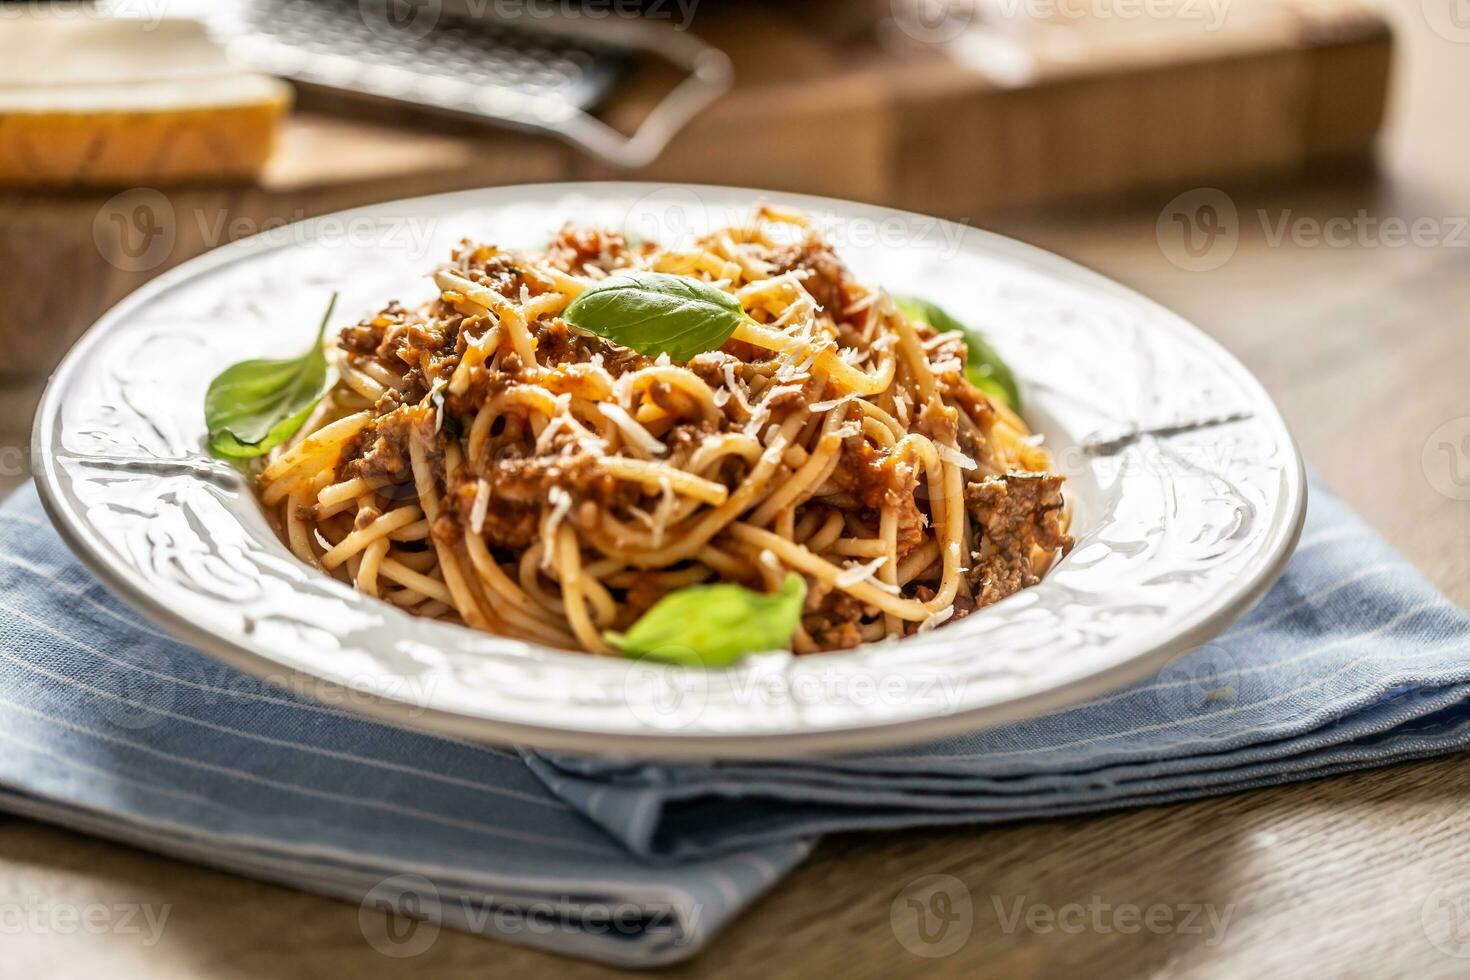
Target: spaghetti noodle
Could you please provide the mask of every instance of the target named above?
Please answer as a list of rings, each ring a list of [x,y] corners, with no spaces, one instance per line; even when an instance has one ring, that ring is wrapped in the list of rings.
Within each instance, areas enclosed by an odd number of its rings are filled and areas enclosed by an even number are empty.
[[[277,451],[258,480],[262,499],[279,513],[284,539],[296,555],[366,592],[419,614],[548,645],[607,653],[606,631],[625,629],[663,595],[689,586],[726,581],[773,593],[791,571],[807,580],[806,603],[791,645],[797,653],[837,649],[932,629],[1036,582],[1068,540],[1061,479],[1016,413],[966,380],[964,337],[906,317],[887,293],[855,281],[803,215],[762,206],[748,223],[710,234],[685,251],[630,244],[617,232],[565,229],[543,254],[524,255],[466,241],[435,275],[439,296],[416,310],[395,304],[339,334],[332,355],[339,377],[293,444]],[[580,294],[625,269],[693,277],[737,299],[745,315],[724,345],[680,363],[641,354],[573,327],[562,315]]]

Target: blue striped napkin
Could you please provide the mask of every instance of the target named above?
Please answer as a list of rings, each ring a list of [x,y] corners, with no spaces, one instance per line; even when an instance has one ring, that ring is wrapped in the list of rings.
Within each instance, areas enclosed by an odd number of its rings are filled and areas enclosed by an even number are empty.
[[[1470,710],[1462,705],[1470,672],[1470,618],[1450,604],[1321,487],[1316,485],[1300,552],[1277,587],[1236,628],[1144,683],[1048,718],[900,752],[812,762],[670,766],[543,757],[406,732],[354,717],[348,705],[310,703],[231,670],[166,637],[118,602],[70,556],[27,487],[0,509],[0,808],[271,881],[425,916],[455,927],[623,965],[650,966],[686,958],[807,854],[824,831],[1021,819],[1164,802],[1314,777],[1457,749],[1470,740]]]
[[[669,766],[560,758],[529,758],[529,764],[558,795],[594,817],[638,855],[688,860],[737,848],[804,839],[830,831],[1014,820],[1164,803],[1312,778],[1455,750],[1470,743],[1470,617],[1446,599],[1315,479],[1306,527],[1289,569],[1263,600],[1226,633],[1142,683],[1034,721],[895,752],[809,762]]]

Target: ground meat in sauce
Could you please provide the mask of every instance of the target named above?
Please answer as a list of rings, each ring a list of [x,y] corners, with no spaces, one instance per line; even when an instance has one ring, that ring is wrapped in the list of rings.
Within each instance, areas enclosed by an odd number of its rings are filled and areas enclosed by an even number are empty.
[[[996,475],[999,471],[991,445],[978,431],[967,427],[959,427],[956,433],[956,443],[962,453],[976,463],[976,470],[971,473],[972,477],[986,477]]]
[[[543,325],[537,332],[537,357],[544,357],[549,363],[562,364],[586,360],[591,358],[576,341],[568,325],[560,318]]]
[[[772,394],[762,393],[761,402],[773,412],[787,411],[809,399],[805,385],[793,383],[784,383],[778,386],[783,390],[777,390]]]
[[[864,441],[844,452],[830,477],[833,483],[848,493],[863,507],[875,509],[881,506],[886,494],[895,487],[892,467],[884,453],[870,443]]]
[[[962,365],[967,361],[968,353],[963,336],[952,333],[947,335],[941,340],[937,340],[939,334],[930,326],[921,321],[914,324],[915,331],[925,349],[928,359],[932,362],[940,362],[951,359],[959,360]]]
[[[885,498],[888,505],[894,508],[897,520],[897,553],[900,560],[921,543],[924,539],[928,522],[926,517],[917,506],[913,492],[904,492],[890,489],[886,494]]]
[[[608,230],[592,228],[563,228],[546,252],[548,264],[567,272],[580,272],[589,263],[599,266],[605,271],[613,267],[628,264],[630,252],[626,238],[620,233]]]
[[[1038,582],[1032,559],[1034,549],[1050,552],[1071,547],[1071,539],[1063,529],[1062,476],[1014,473],[968,484],[965,491],[966,506],[972,517],[983,530],[981,553],[968,574],[968,580],[979,604],[987,605]]]
[[[412,479],[408,447],[409,437],[417,412],[415,405],[377,417],[344,446],[339,471],[346,478],[362,478],[374,483],[384,479],[390,483],[402,483]]]
[[[858,625],[863,617],[862,603],[845,592],[834,590],[823,596],[815,609],[805,614],[802,619],[803,626],[819,649],[842,649],[854,647],[862,643],[862,636]]]
[[[518,299],[522,287],[534,293],[536,284],[526,277],[511,255],[498,251],[485,258],[479,250],[468,253],[464,267],[471,280],[511,299]]]
[[[958,434],[958,414],[955,409],[940,402],[937,398],[933,398],[919,409],[915,427],[935,442],[946,445],[954,443]]]
[[[603,352],[608,346],[596,338],[573,332],[564,320],[557,318],[538,325],[536,336],[538,357],[549,363],[564,365],[590,362],[595,354]],[[613,358],[613,364],[628,363],[630,358]],[[635,354],[634,359],[645,360]],[[604,356],[605,368],[608,359]]]
[[[396,300],[391,302],[379,313],[354,325],[342,329],[337,338],[337,345],[346,352],[366,356],[380,355],[380,347],[389,328],[408,322],[412,314]]]
[[[713,429],[712,423],[702,421],[693,423],[684,423],[673,426],[664,434],[663,441],[669,449],[666,461],[675,466],[683,466],[696,452]]]
[[[741,362],[738,358],[723,351],[711,351],[697,355],[685,364],[687,368],[713,389],[718,389],[726,386],[724,368],[727,363],[735,366],[735,374],[738,380]]]
[[[488,485],[490,502],[484,513],[482,532],[490,546],[511,551],[527,548],[539,538],[541,513],[552,487],[568,490],[574,500],[596,500],[610,508],[642,502],[642,488],[611,478],[569,436],[557,439],[531,458],[522,420],[511,414],[487,443],[477,472],[467,467],[448,495],[445,511],[432,530],[436,538],[453,539],[468,522],[483,479]],[[366,347],[377,357],[390,352],[415,365],[404,374],[412,398],[422,398],[431,386],[420,365],[428,364],[435,377],[448,377],[458,358],[444,355],[450,338],[393,317],[391,323],[369,321],[352,341],[354,349]],[[344,449],[343,474],[402,483],[412,480],[407,438],[414,424],[424,424],[415,406],[378,417]],[[444,395],[444,426],[466,428],[486,400],[529,380],[524,365],[514,353],[506,353],[493,370],[481,364],[469,369],[467,389],[457,395]],[[561,320],[553,319],[538,325],[537,343],[545,357],[558,363],[583,363],[606,346],[596,339],[573,334]],[[650,397],[666,409],[683,414],[690,410],[689,398],[662,382],[651,386]],[[677,427],[668,434],[670,449],[688,454],[710,425],[703,424]],[[652,362],[631,352],[611,357],[614,377],[618,368],[636,369]],[[435,456],[436,464],[442,475],[442,456]]]
[[[589,363],[600,354],[602,367],[615,379],[623,375],[652,365],[654,360],[627,349],[606,343],[598,338],[572,330],[563,319],[553,318],[536,324],[535,340],[538,359],[544,363],[567,365]],[[521,369],[517,361],[517,373]]]
[[[824,244],[807,241],[774,251],[768,260],[774,267],[775,274],[783,274],[790,271],[799,270],[811,273],[803,281],[803,285],[823,311],[837,324],[847,320],[843,312],[848,303],[847,294],[849,281],[845,268],[830,248]]]
[[[642,489],[613,478],[604,472],[590,454],[582,453],[574,455],[523,457],[500,455],[486,460],[478,474],[466,469],[450,491],[453,514],[463,525],[469,525],[481,479],[487,483],[490,502],[485,512],[482,532],[491,546],[513,550],[524,549],[540,538],[539,522],[542,509],[552,488],[566,490],[574,501],[595,500],[609,507],[626,506],[641,499]],[[574,510],[570,520],[580,520],[581,511]]]

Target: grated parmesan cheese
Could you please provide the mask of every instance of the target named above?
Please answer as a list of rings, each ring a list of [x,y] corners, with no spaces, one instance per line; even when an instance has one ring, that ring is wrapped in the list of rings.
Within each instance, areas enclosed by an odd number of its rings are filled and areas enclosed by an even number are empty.
[[[676,500],[671,481],[666,477],[661,477],[659,483],[661,494],[661,498],[652,515],[652,530],[655,547],[662,546],[668,524],[673,515],[676,505]]]
[[[788,445],[787,439],[778,432],[776,437],[764,451],[761,458],[762,462],[768,462],[772,465],[778,464]]]
[[[797,364],[793,373],[801,375],[808,375],[811,369],[820,355],[836,345],[829,342],[810,347],[804,360]]]
[[[776,276],[772,276],[754,281],[736,291],[737,298],[747,302],[753,298],[775,292],[783,288],[789,288],[801,295],[808,295],[803,286],[803,280],[811,275],[810,269],[793,269]]]
[[[959,358],[951,357],[931,363],[931,370],[938,374],[957,373],[963,368]]]
[[[541,567],[551,568],[555,536],[560,524],[569,511],[572,503],[571,496],[565,489],[553,486],[548,492],[547,499],[552,505],[542,524],[543,548]]]
[[[942,460],[967,471],[976,469],[977,465],[970,457],[966,456],[954,447],[936,443],[935,448],[937,454]]]
[[[755,407],[744,429],[745,434],[756,438],[762,427],[769,421],[770,409],[763,403]]]
[[[429,395],[431,402],[436,407],[435,420],[435,433],[442,430],[444,411],[444,400],[443,393],[446,383],[443,378],[438,378],[432,384]]]
[[[763,400],[770,401],[783,394],[790,393],[795,393],[800,394],[803,389],[801,384],[777,384],[767,388],[763,394]]]
[[[918,627],[917,633],[926,633],[947,622],[954,615],[954,607],[950,606],[940,610],[923,620]]]
[[[735,376],[735,361],[730,360],[725,362],[723,370],[726,387],[735,397],[738,403],[749,416],[754,413],[751,405]]]
[[[487,513],[490,496],[490,487],[487,481],[479,479],[470,517],[471,530],[476,534],[482,533],[485,517]]]
[[[657,456],[665,454],[668,450],[667,445],[657,439],[627,411],[615,403],[599,403],[598,407],[601,413],[614,424],[630,443],[648,455]]]
[[[921,347],[926,353],[932,351],[938,347],[958,340],[963,344],[963,335],[958,331],[947,331],[921,342]]]
[[[848,588],[866,580],[873,580],[873,584],[880,584],[873,577],[875,572],[888,560],[886,556],[880,556],[864,564],[849,564],[835,577],[835,584],[841,588]]]
[[[875,290],[870,292],[864,297],[844,308],[843,312],[844,318],[866,310],[879,300],[881,295],[879,291]]]
[[[570,416],[566,413],[566,409],[569,405],[570,395],[565,393],[557,397],[557,413],[553,415],[536,439],[536,453],[544,453],[548,451],[552,440],[569,422]],[[564,405],[563,399],[567,400]]]
[[[906,394],[900,391],[894,393],[894,403],[897,419],[903,427],[908,427],[910,418],[910,404]]]
[[[859,396],[857,392],[851,392],[838,398],[826,401],[813,403],[807,407],[813,414],[825,412],[835,409],[857,399]]]
[[[771,322],[770,327],[780,329],[784,327],[798,315],[805,315],[808,319],[807,326],[811,323],[810,319],[816,312],[816,305],[804,291],[798,300],[790,305],[777,319]]]

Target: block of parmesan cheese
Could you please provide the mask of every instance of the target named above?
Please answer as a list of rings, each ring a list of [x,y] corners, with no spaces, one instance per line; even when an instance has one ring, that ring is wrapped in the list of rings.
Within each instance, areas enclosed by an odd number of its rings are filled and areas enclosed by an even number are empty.
[[[105,19],[94,14],[62,17],[39,14],[5,16],[6,56],[0,63],[0,184],[14,186],[125,186],[250,179],[260,174],[293,98],[291,87],[276,78],[234,70],[197,21]]]

